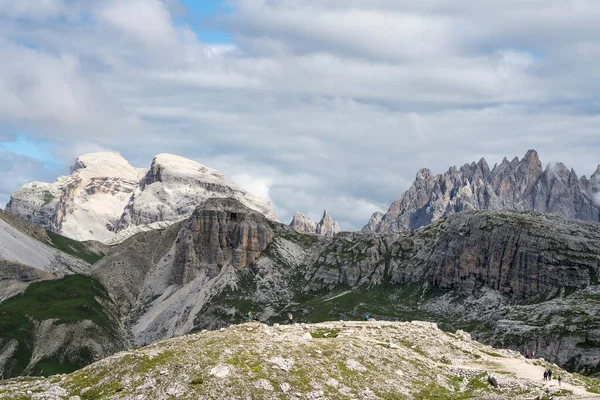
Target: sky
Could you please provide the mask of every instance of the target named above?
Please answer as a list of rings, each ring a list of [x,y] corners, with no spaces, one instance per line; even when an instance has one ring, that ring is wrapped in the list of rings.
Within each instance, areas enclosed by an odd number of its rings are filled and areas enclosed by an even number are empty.
[[[584,176],[593,173],[600,162],[600,2],[596,0],[422,0],[418,2],[405,0],[184,0],[0,0],[0,203],[4,204],[14,190],[31,180],[51,181],[67,173],[77,155],[97,151],[118,151],[135,166],[148,168],[154,155],[165,152],[182,155],[219,170],[243,188],[270,199],[279,219],[288,223],[296,210],[318,220],[326,208],[345,230],[361,229],[374,211],[384,211],[411,184],[419,168],[428,167],[435,173],[485,157],[491,165],[537,149],[544,164],[560,160]]]

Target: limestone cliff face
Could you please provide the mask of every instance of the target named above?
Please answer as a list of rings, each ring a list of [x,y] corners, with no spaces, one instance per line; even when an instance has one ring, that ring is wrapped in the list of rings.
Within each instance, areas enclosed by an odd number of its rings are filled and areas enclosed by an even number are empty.
[[[205,274],[209,279],[217,276],[224,265],[231,264],[238,270],[256,262],[273,238],[273,233],[263,215],[256,213],[232,199],[223,199],[219,200],[208,200],[197,209],[184,225],[177,240],[175,255],[175,266],[171,279],[171,283],[185,284],[197,278],[199,274]]]
[[[580,180],[574,171],[561,163],[551,164],[543,169],[536,150],[530,150],[521,161],[516,157],[511,161],[504,159],[502,163],[490,169],[485,159],[481,159],[478,163],[466,164],[459,169],[452,167],[446,173],[434,176],[428,169],[423,169],[418,172],[414,183],[403,195],[394,202],[378,224],[370,222],[362,231],[381,232],[404,232],[428,225],[442,217],[467,210],[509,210],[522,211],[526,210],[563,215],[569,218],[600,222],[600,209],[597,195],[599,188],[600,172],[596,172],[589,181],[583,176]]]
[[[368,286],[378,285],[388,279],[393,283],[402,284],[425,281],[435,287],[446,289],[456,289],[468,296],[485,287],[523,299],[539,295],[551,295],[565,289],[582,289],[593,283],[599,272],[600,225],[567,220],[558,216],[505,213],[479,212],[468,212],[459,214],[409,234],[393,235],[369,235],[354,233],[341,236],[329,243],[317,256],[308,275],[312,277],[308,285],[313,290],[331,288],[337,285]]]

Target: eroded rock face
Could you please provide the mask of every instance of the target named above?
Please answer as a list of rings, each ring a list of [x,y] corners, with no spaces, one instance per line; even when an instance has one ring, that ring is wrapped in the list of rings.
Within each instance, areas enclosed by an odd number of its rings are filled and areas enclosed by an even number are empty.
[[[483,157],[478,163],[466,164],[459,169],[452,167],[446,173],[434,176],[429,169],[423,169],[418,172],[414,183],[401,197],[394,201],[379,223],[370,222],[362,231],[381,232],[404,232],[428,225],[442,217],[468,210],[498,210],[533,211],[558,214],[571,218],[597,222],[600,221],[600,198],[598,194],[600,172],[596,172],[589,181],[584,176],[580,180],[574,171],[569,169],[562,163],[551,164],[543,169],[536,150],[530,150],[521,161],[515,157],[511,162],[506,159],[491,170]]]
[[[247,193],[225,179],[221,173],[188,159],[170,154],[160,154],[154,158],[150,169],[133,167],[118,153],[103,152],[88,154],[78,157],[70,175],[58,178],[54,183],[31,182],[25,185],[12,194],[5,210],[75,240],[96,240],[105,243],[120,242],[138,232],[152,228],[162,228],[174,222],[184,219],[192,213],[199,204],[210,198],[234,198],[250,208],[264,214],[271,219],[276,219],[269,202]]]
[[[332,237],[341,231],[341,230],[337,222],[333,220],[333,219],[326,209],[325,209],[321,220],[317,223],[308,217],[299,212],[296,212],[289,226],[296,230],[297,232],[315,234],[325,237]]]
[[[238,270],[256,262],[273,238],[273,231],[269,228],[266,218],[260,214],[256,213],[234,200],[230,199],[222,199],[217,201],[209,200],[199,207],[185,224],[180,232],[177,242],[175,257],[175,268],[171,279],[173,283],[185,284],[193,280],[200,274],[205,274],[210,278],[215,277],[224,265],[231,264]]]
[[[316,227],[316,233],[321,236],[329,237],[333,237],[336,233],[342,232],[337,222],[336,223],[326,209],[324,211],[323,216],[321,220]]]
[[[361,231],[364,232],[377,232],[384,215],[380,212],[378,211],[373,214],[365,227],[363,227]]]
[[[317,224],[315,221],[299,212],[296,212],[290,224],[292,228],[299,232],[306,233],[316,233]]]

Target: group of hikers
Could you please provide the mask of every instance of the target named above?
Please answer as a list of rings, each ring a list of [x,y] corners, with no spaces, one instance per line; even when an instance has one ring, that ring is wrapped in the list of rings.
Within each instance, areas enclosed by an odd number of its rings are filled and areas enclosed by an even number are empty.
[[[550,369],[548,369],[544,371],[543,376],[543,380],[546,381],[551,381],[552,379],[553,371]],[[534,359],[535,357],[535,351],[529,351],[529,349],[526,349],[524,353],[525,353],[525,357],[529,359]],[[561,376],[558,376],[557,380],[559,385],[560,386],[561,386],[562,380]]]

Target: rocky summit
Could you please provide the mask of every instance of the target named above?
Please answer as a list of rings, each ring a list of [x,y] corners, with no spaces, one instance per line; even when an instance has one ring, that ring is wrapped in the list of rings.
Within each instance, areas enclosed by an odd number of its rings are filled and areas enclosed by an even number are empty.
[[[502,163],[490,169],[486,160],[482,158],[478,163],[464,164],[461,168],[451,167],[445,174],[433,175],[429,169],[424,168],[419,171],[413,184],[405,193],[392,203],[386,214],[375,213],[363,230],[373,232],[405,232],[425,226],[445,216],[468,210],[499,210],[532,211],[557,214],[570,218],[596,222],[600,221],[600,166],[589,179],[585,176],[578,177],[574,170],[561,163],[548,164],[544,169],[536,151],[531,149],[521,161],[516,157],[511,161],[505,158]]]
[[[563,398],[568,399],[598,399],[598,381],[568,372],[542,359],[526,359],[517,352],[492,348],[473,341],[466,332],[445,333],[434,324],[425,322],[332,322],[317,324],[269,325],[257,323],[245,323],[214,331],[204,331],[116,354],[74,373],[46,378],[20,378],[2,381],[0,385],[0,399],[22,398],[63,400],[86,399],[343,399],[473,399],[506,400]],[[541,380],[545,369],[553,369],[554,379],[548,382]]]
[[[296,212],[289,226],[301,233],[315,233],[320,236],[331,237],[340,232],[341,230],[337,222],[333,220],[333,219],[326,209],[325,209],[321,220],[317,223],[310,218],[305,216],[301,212]]]
[[[269,202],[247,193],[230,182],[219,172],[194,161],[170,154],[159,154],[153,160],[149,169],[132,167],[119,153],[101,152],[79,156],[73,166],[71,175],[60,177],[53,183],[33,182],[26,184],[11,195],[5,211],[19,216],[55,232],[79,241],[94,240],[106,243],[120,242],[138,231],[163,227],[186,218],[193,212],[197,205],[210,198],[233,198],[273,220],[277,219]]]

